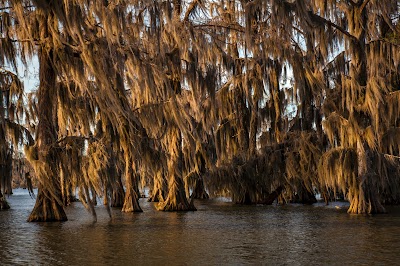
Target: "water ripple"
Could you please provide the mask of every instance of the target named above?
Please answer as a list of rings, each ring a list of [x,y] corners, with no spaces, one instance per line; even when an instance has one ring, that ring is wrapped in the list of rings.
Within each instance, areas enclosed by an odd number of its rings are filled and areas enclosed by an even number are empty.
[[[35,202],[23,191],[18,190],[9,200],[12,210],[0,212],[0,265],[124,265],[128,264],[153,265],[243,265],[247,264],[286,265],[342,265],[347,264],[368,265],[377,263],[384,264],[396,264],[400,259],[400,208],[391,208],[390,214],[370,217],[348,215],[341,209],[319,205],[313,206],[292,205],[288,206],[239,206],[220,200],[200,201],[196,203],[199,211],[184,213],[168,213],[155,211],[154,205],[141,199],[141,203],[144,213],[124,214],[118,209],[113,209],[113,216],[110,220],[104,206],[97,206],[98,220],[96,224],[79,202],[66,209],[70,221],[62,223],[27,223],[26,220]]]

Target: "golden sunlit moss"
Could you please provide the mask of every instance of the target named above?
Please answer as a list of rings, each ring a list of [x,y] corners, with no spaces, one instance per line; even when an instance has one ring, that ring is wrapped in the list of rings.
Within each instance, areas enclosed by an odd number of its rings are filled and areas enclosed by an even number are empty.
[[[26,114],[37,143],[30,141],[25,154],[33,166],[42,187],[35,210],[37,219],[58,219],[63,216],[62,207],[78,186],[81,200],[93,214],[96,197],[102,197],[107,206],[120,206],[124,212],[139,211],[139,187],[151,186],[153,201],[160,201],[158,208],[166,211],[195,209],[189,195],[191,190],[204,197],[208,194],[230,196],[237,203],[266,203],[280,195],[281,200],[312,203],[315,193],[341,192],[350,202],[350,213],[384,212],[381,202],[395,202],[400,195],[397,188],[399,144],[396,135],[399,119],[399,46],[389,37],[398,35],[398,21],[392,17],[400,9],[396,1],[336,1],[332,0],[292,1],[271,0],[267,1],[47,1],[4,1],[0,5],[6,11],[1,14],[1,65],[6,62],[14,66],[18,55],[24,62],[34,54],[39,55],[39,89],[35,96],[31,96]],[[15,105],[8,105],[8,118],[16,118],[23,111],[22,91],[17,79],[8,74],[10,91],[15,95]],[[7,133],[15,141],[30,135],[18,123],[7,123]]]

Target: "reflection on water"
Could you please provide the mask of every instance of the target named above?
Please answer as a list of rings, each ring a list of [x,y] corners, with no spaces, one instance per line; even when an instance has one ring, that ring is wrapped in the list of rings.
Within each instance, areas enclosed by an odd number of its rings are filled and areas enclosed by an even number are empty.
[[[141,198],[143,213],[125,214],[114,208],[112,220],[103,206],[97,206],[98,220],[96,224],[79,202],[66,209],[69,221],[62,223],[27,223],[26,220],[35,202],[24,190],[15,190],[13,195],[8,200],[12,209],[0,212],[0,265],[30,264],[39,265],[157,265],[229,265],[256,264],[279,265],[308,265],[345,264],[360,265],[383,264],[397,264],[400,260],[400,207],[389,208],[390,214],[371,217],[346,214],[346,208],[326,207],[322,205],[308,206],[297,205],[277,206],[238,206],[218,199],[194,202],[199,211],[184,213],[168,213],[156,211],[153,204]]]

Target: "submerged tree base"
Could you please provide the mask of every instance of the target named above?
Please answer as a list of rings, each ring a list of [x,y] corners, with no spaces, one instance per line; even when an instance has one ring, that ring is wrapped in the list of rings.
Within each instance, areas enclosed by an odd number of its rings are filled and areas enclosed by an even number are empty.
[[[195,187],[191,196],[191,198],[196,199],[209,199],[209,196],[205,189],[204,185],[204,181],[202,179],[197,181]]]
[[[29,217],[27,222],[43,222],[62,221],[66,221],[68,220],[65,212],[63,206],[59,204],[57,200],[51,196],[49,192],[43,190],[39,190],[34,208]]]
[[[113,189],[111,197],[111,202],[110,206],[113,207],[123,207],[124,205],[125,192],[124,191],[122,187],[121,188],[115,189]]]
[[[194,205],[193,203],[193,199],[189,202],[186,196],[185,190],[184,189],[182,180],[178,178],[174,178],[171,185],[170,186],[170,190],[167,198],[164,202],[160,202],[157,207],[157,210],[162,211],[195,211],[197,210]]]
[[[0,210],[5,210],[10,209],[10,207],[8,203],[1,193],[0,194]]]
[[[64,203],[64,206],[69,206],[73,203],[75,202],[79,202],[80,200],[74,195],[69,195],[63,199]]]
[[[157,207],[157,210],[162,211],[174,212],[177,211],[194,211],[198,210],[194,207],[193,201],[188,202],[187,200],[179,202],[176,200],[171,200],[173,201],[167,199],[165,202],[160,202]]]
[[[137,193],[131,190],[127,190],[125,196],[125,200],[122,208],[122,212],[143,212],[139,204],[138,199]]]
[[[272,205],[275,200],[280,196],[283,190],[283,186],[280,186],[272,192],[261,201],[257,203],[267,205]]]
[[[157,189],[157,190],[151,192],[151,193],[148,199],[148,202],[163,202],[164,200],[163,194],[164,196],[164,194],[162,190],[161,189]]]
[[[387,213],[385,208],[384,207],[377,198],[376,196],[372,196],[367,193],[368,198],[365,198],[363,193],[359,193],[358,196],[354,197],[350,202],[350,206],[347,212],[350,214],[382,214]]]

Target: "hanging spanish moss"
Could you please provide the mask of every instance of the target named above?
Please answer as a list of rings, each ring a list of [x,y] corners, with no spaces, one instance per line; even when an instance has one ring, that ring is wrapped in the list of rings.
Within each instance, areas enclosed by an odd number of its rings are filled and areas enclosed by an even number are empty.
[[[63,208],[78,198],[94,216],[97,199],[102,198],[105,207],[122,207],[122,212],[140,212],[140,189],[149,189],[151,202],[157,202],[157,209],[164,211],[195,211],[193,200],[219,196],[229,197],[237,204],[271,204],[279,198],[280,203],[314,204],[319,193],[327,203],[340,196],[351,203],[348,212],[358,214],[386,212],[384,205],[400,203],[399,173],[400,61],[399,42],[400,38],[399,5],[397,1],[276,0],[260,1],[72,1],[4,1],[0,3],[0,168],[0,203],[7,206],[3,196],[12,190],[11,164],[14,151],[25,145],[25,155],[32,166],[39,183],[37,201],[29,221],[67,220]],[[24,101],[24,88],[13,71],[17,69],[17,57],[26,65],[33,56],[39,57],[39,87]]]

